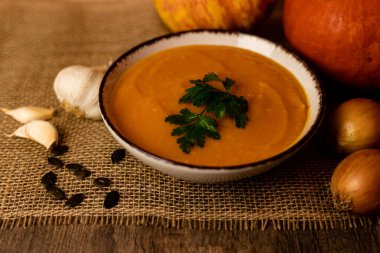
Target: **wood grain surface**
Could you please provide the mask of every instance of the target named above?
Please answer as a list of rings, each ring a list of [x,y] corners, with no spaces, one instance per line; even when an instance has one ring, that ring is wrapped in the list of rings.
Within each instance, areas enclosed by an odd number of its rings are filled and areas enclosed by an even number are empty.
[[[8,253],[19,252],[60,252],[132,252],[136,253],[143,252],[224,252],[327,252],[343,252],[347,253],[356,252],[365,253],[380,252],[380,226],[374,226],[365,228],[341,230],[337,229],[332,230],[282,231],[277,231],[273,229],[268,229],[264,231],[222,231],[175,229],[167,229],[162,227],[148,226],[116,226],[108,225],[104,226],[74,225],[67,226],[51,226],[19,228],[8,230],[0,230],[0,252]]]

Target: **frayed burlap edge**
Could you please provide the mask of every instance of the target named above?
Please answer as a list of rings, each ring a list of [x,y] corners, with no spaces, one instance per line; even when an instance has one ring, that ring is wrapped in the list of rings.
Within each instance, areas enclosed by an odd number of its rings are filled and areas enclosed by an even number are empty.
[[[264,230],[269,229],[290,231],[303,230],[312,230],[348,229],[353,229],[363,227],[367,227],[376,225],[380,225],[380,217],[353,217],[338,221],[334,220],[278,220],[274,219],[248,220],[227,221],[223,220],[214,221],[192,220],[177,220],[152,216],[134,216],[130,217],[112,216],[75,216],[65,217],[61,216],[39,217],[31,217],[14,218],[4,219],[0,220],[0,229],[9,229],[19,227],[23,227],[55,225],[70,225],[74,224],[95,225],[115,225],[119,226],[128,225],[153,225],[168,228],[187,228],[199,230],[226,230],[235,231]]]

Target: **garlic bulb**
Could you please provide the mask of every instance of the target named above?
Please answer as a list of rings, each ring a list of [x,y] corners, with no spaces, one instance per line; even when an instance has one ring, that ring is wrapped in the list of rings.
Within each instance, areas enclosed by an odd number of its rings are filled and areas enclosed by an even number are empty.
[[[33,106],[23,106],[25,107],[20,107],[12,110],[5,108],[0,108],[0,110],[22,123],[26,123],[31,121],[34,120],[47,120],[52,118],[54,114],[54,109],[52,108],[48,108]]]
[[[56,77],[53,85],[55,93],[62,106],[66,111],[74,113],[77,117],[83,117],[97,120],[101,119],[98,97],[99,87],[106,70],[106,66],[100,67],[71,66],[61,70]]]
[[[43,145],[48,149],[52,147],[54,144],[58,143],[58,134],[57,130],[54,125],[49,122],[41,120],[34,120],[20,127],[12,134],[7,137],[10,137],[15,136],[25,138],[27,138],[37,142]]]

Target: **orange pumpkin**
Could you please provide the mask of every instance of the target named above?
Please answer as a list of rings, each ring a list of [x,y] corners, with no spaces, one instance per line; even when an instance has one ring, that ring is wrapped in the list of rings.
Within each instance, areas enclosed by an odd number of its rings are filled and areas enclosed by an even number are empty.
[[[332,0],[328,1],[324,0],[286,0],[284,6],[283,21],[285,34],[289,42],[293,48],[319,67],[337,80],[349,85],[356,87],[371,88],[380,89],[380,4],[379,0]]]
[[[160,17],[170,30],[175,32],[180,31],[198,29],[219,29],[232,30],[251,31],[256,24],[268,17],[273,8],[275,3],[278,0],[154,0],[155,7]]]

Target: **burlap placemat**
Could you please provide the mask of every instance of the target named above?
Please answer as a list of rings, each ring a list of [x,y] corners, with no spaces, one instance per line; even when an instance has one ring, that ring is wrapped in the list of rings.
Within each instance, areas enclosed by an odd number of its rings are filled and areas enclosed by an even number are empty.
[[[62,142],[71,148],[62,158],[65,163],[78,162],[94,172],[89,179],[79,181],[65,169],[56,169],[47,163],[48,152],[40,145],[28,140],[19,138],[7,138],[4,134],[13,132],[20,124],[4,114],[0,114],[0,223],[2,228],[42,224],[71,224],[75,223],[98,224],[160,224],[172,227],[188,226],[198,228],[227,229],[252,229],[256,227],[264,228],[271,224],[277,229],[354,227],[371,223],[371,219],[338,212],[333,207],[328,189],[329,180],[338,160],[324,151],[325,147],[316,137],[298,154],[282,165],[268,173],[242,181],[213,185],[185,182],[162,174],[146,166],[129,155],[120,165],[111,164],[110,154],[119,146],[106,129],[102,122],[78,119],[60,110],[58,115],[51,121],[63,135]],[[77,64],[88,65],[98,65],[116,57],[131,47],[143,41],[168,32],[159,21],[150,0],[73,0],[59,1],[41,0],[29,1],[1,0],[0,7],[0,106],[12,108],[27,105],[59,107],[52,89],[53,80],[58,71],[65,66]],[[84,193],[87,197],[82,205],[72,209],[65,208],[62,201],[53,201],[40,183],[41,176],[51,170],[58,174],[58,185],[70,196],[75,193]],[[105,193],[116,188],[121,194],[121,200],[118,206],[109,210],[103,208]],[[109,177],[114,183],[110,189],[103,190],[92,186],[92,180],[100,176]]]

